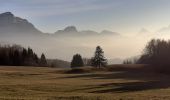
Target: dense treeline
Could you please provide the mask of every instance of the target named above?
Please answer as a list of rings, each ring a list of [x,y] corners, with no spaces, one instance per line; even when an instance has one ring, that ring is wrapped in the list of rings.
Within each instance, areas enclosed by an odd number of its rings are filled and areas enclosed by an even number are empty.
[[[168,41],[157,39],[152,39],[146,46],[144,51],[140,58],[139,59],[137,63],[144,64],[149,64],[154,65],[155,68],[160,71],[170,71],[170,40]]]
[[[22,47],[18,45],[0,45],[0,65],[18,66],[46,66],[47,64],[46,59],[44,54],[43,53],[40,59],[35,52],[30,48],[27,49]]]

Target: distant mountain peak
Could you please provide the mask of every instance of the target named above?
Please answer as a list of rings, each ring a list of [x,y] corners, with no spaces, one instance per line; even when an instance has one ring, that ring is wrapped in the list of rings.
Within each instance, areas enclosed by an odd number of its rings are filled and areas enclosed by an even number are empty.
[[[15,16],[10,12],[5,12],[1,14],[0,15],[3,16]]]
[[[18,24],[31,24],[25,19],[23,19],[19,17],[13,16],[15,15],[10,12],[6,12],[1,14],[0,15],[0,23],[1,25],[12,24],[10,23],[15,24],[17,23]]]
[[[104,34],[108,35],[106,34],[111,35],[121,35],[119,33],[110,31],[108,30],[104,30],[99,34]]]
[[[1,14],[0,15],[0,23],[1,25],[5,25],[11,23],[13,23],[14,15],[10,12],[6,12]]]
[[[78,32],[76,27],[74,26],[69,26],[65,28],[64,31],[67,32]]]
[[[155,33],[153,33],[148,30],[144,28],[142,28],[138,33],[137,35],[142,36],[151,36]]]
[[[16,17],[15,15],[10,12],[4,12],[6,13],[1,13],[0,16],[0,33],[5,33],[3,34],[8,33],[43,33],[41,32],[37,29],[34,27],[34,25],[29,22],[25,19],[19,18],[21,17]]]
[[[60,33],[78,33],[78,31],[76,27],[74,26],[68,26],[62,30],[57,30],[59,31],[55,32],[55,34]]]

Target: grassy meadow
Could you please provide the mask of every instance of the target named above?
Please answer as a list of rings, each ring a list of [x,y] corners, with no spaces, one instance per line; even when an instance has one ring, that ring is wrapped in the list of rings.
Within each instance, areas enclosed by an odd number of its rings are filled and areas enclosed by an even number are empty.
[[[92,68],[88,67],[86,68],[78,69],[78,71],[71,71],[71,69],[44,68],[42,67],[20,67],[0,66],[0,99],[3,100],[159,100],[170,100],[170,76],[162,74],[157,74],[152,71],[144,65],[114,65],[107,68],[99,69],[96,71]]]

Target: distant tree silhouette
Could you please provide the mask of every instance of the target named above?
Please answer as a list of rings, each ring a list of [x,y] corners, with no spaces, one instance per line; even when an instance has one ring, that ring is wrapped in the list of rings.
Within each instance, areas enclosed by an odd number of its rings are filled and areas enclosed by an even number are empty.
[[[22,54],[22,65],[25,65],[28,55],[28,53],[26,49],[24,47]]]
[[[39,59],[37,55],[37,54],[34,53],[33,58],[36,63],[39,63]],[[45,62],[47,65],[46,56],[45,58]],[[45,56],[45,55],[44,54],[44,56]]]
[[[47,61],[45,55],[42,53],[40,60],[40,64],[43,68],[43,66],[47,66]]]
[[[71,66],[72,68],[76,67],[80,67],[84,66],[83,60],[80,54],[76,54],[75,56],[74,54],[72,61],[71,62]]]
[[[83,62],[85,66],[91,66],[91,59],[89,58],[83,58]]]
[[[127,59],[128,60],[124,60],[123,63],[124,64],[133,64],[133,62],[132,61]]]
[[[18,50],[15,50],[13,56],[13,65],[17,66],[21,65],[22,61],[21,62],[20,54]]]
[[[136,64],[138,61],[139,57],[130,57],[132,58],[128,58],[123,61],[123,64]]]
[[[28,55],[27,55],[30,61],[32,60],[33,54],[33,50],[30,48],[28,48]]]
[[[92,57],[91,61],[91,65],[97,67],[98,68],[103,67],[107,65],[107,59],[105,59],[104,54],[104,52],[100,46],[97,46],[96,49],[94,56],[95,57]]]

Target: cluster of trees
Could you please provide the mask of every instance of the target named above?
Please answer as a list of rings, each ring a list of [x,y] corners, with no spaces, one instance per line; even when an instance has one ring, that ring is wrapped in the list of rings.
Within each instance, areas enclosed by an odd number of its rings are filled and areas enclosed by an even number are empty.
[[[0,45],[0,65],[18,66],[47,66],[47,63],[46,58],[44,54],[41,55],[41,58],[39,58],[35,52],[30,48],[27,49],[22,47],[18,45]]]
[[[133,64],[132,60],[131,59],[127,59],[123,61],[123,64]]]
[[[137,57],[134,57],[128,58],[123,61],[123,64],[137,64],[139,57],[135,56]]]
[[[94,55],[95,56],[90,59],[82,59],[81,55],[79,54],[74,55],[72,61],[71,62],[71,66],[72,68],[77,67],[83,67],[85,65],[93,66],[97,68],[105,67],[107,64],[107,59],[105,59],[104,54],[104,52],[100,46],[98,46],[97,45],[96,50]]]
[[[152,39],[146,46],[144,51],[140,58],[138,59],[137,63],[142,64],[149,64],[153,65],[160,71],[170,71],[170,66],[169,68],[170,64],[170,40],[168,41],[157,39]]]

